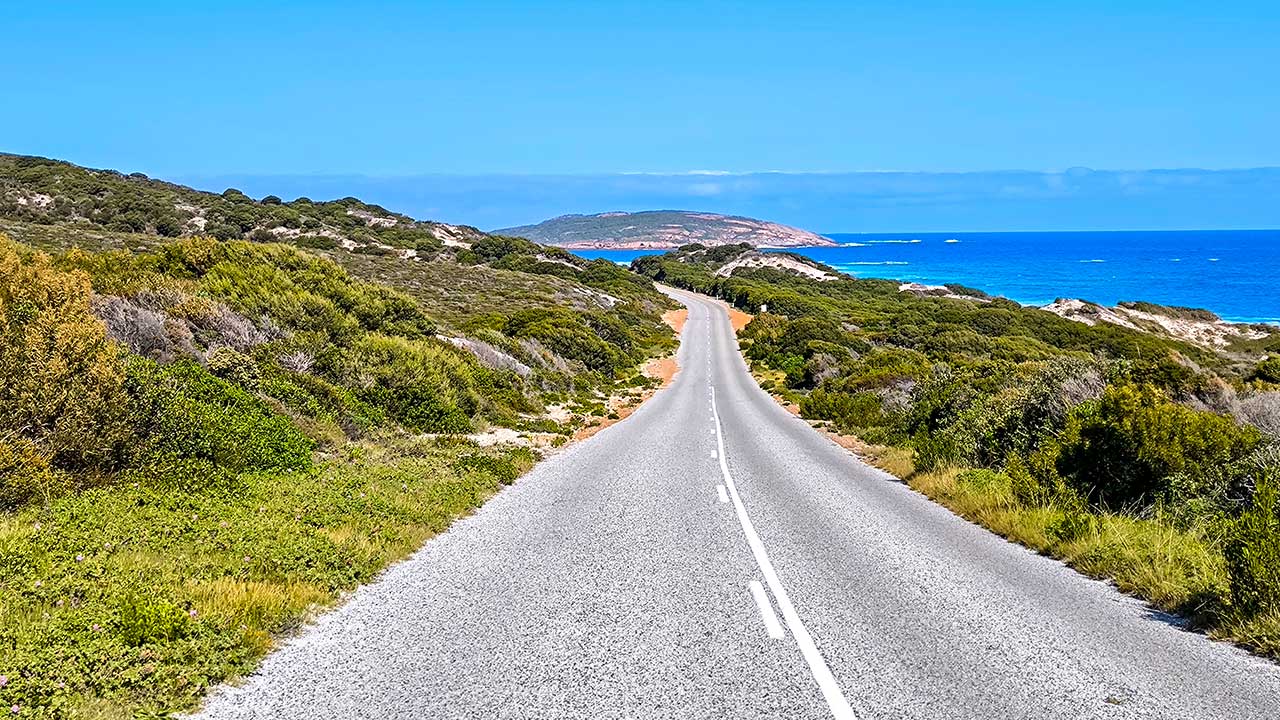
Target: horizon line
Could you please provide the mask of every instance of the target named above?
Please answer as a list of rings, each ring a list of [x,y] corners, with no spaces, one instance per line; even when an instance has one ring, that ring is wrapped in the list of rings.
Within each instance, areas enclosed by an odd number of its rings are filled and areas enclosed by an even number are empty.
[[[741,177],[767,175],[802,176],[883,175],[975,175],[983,174],[1036,175],[1159,173],[1193,172],[1214,173],[1268,171],[1280,171],[1280,165],[1262,165],[1212,168],[1189,166],[1175,167],[1127,168],[1093,168],[1085,166],[1074,166],[1063,169],[1021,169],[1015,168],[972,170],[902,170],[884,169],[862,170],[789,170],[769,169],[740,171],[718,170],[654,171],[526,172],[495,171],[491,172],[437,172],[387,173],[323,171],[225,171],[211,172],[189,171],[174,173],[172,177],[182,178],[259,177],[359,178],[389,180],[423,178],[580,178],[603,177]]]

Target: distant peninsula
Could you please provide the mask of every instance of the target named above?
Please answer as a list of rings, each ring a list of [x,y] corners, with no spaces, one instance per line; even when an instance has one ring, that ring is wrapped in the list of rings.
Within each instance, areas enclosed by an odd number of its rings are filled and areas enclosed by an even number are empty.
[[[658,210],[637,212],[608,212],[591,215],[566,215],[550,219],[542,223],[494,230],[495,234],[521,236],[540,243],[574,249],[672,249],[694,243],[706,246],[717,246],[744,243],[757,247],[790,247],[833,246],[838,244],[826,237],[794,227],[745,217],[693,211]]]

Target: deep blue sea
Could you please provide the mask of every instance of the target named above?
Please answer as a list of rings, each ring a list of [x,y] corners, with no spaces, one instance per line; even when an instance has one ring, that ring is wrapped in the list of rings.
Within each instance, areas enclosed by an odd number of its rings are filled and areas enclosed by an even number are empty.
[[[959,283],[1026,304],[1044,305],[1059,297],[1080,298],[1110,306],[1126,299],[1210,309],[1228,320],[1247,322],[1280,322],[1280,294],[1275,283],[1280,274],[1280,230],[1227,231],[1162,231],[826,234],[842,247],[796,249],[800,253],[856,277],[886,278],[930,284]],[[624,262],[659,251],[582,251],[578,255]]]

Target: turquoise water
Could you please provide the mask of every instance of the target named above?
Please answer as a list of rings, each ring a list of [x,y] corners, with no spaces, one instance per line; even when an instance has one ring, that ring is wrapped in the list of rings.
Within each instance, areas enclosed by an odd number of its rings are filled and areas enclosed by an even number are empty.
[[[795,251],[856,277],[884,278],[932,284],[960,283],[1027,304],[1044,305],[1059,297],[1080,298],[1109,305],[1129,299],[1210,309],[1229,320],[1247,322],[1280,322],[1280,295],[1273,281],[1280,275],[1280,230],[1247,230],[1243,231],[1173,231],[826,234],[843,246],[830,248],[802,248]],[[660,251],[583,251],[579,255],[623,262]]]

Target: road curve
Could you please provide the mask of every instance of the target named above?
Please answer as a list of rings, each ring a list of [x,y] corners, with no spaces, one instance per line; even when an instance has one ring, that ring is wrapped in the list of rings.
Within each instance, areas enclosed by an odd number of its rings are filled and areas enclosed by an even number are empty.
[[[777,406],[749,377],[722,306],[697,295],[670,291],[690,308],[676,381],[627,419],[547,461],[273,653],[243,685],[216,690],[199,716],[207,718],[1204,718],[1280,718],[1280,666],[1179,628],[1171,617],[970,524],[859,461]]]

